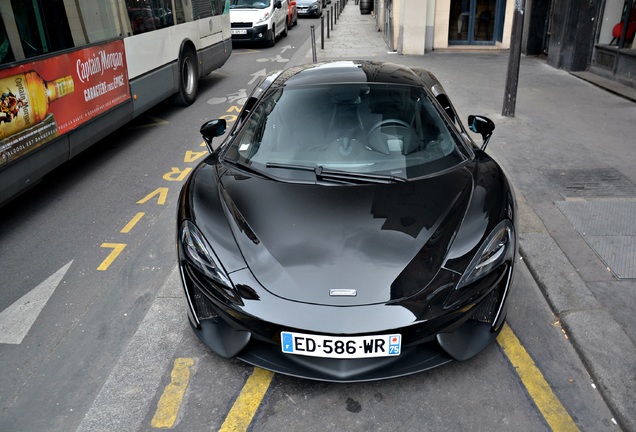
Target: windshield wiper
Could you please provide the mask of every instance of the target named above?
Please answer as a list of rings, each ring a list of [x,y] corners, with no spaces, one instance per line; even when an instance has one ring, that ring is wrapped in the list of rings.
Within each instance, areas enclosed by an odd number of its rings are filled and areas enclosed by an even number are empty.
[[[321,180],[334,181],[351,184],[359,184],[372,183],[387,184],[407,181],[406,179],[398,176],[379,174],[364,173],[344,171],[329,169],[324,168],[322,165],[311,166],[288,164],[269,162],[265,164],[267,168],[291,169],[295,170],[310,171],[314,172],[317,180]]]
[[[272,180],[280,180],[275,177],[257,169],[253,168],[252,166],[242,162],[228,159],[222,158],[222,162],[226,163],[243,171],[262,177]]]

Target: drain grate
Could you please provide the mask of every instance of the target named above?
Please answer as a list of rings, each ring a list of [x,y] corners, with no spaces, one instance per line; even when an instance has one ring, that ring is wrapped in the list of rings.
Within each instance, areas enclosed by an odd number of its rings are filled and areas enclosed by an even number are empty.
[[[611,168],[585,169],[567,169],[563,170],[546,168],[540,170],[545,177],[553,184],[564,198],[573,198],[580,197],[584,198],[617,197],[636,197],[636,186],[630,180],[615,169]]]

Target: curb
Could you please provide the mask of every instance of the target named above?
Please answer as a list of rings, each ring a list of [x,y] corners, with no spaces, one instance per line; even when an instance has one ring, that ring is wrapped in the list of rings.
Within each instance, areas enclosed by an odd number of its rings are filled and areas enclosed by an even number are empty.
[[[597,385],[603,398],[621,426],[627,430],[636,430],[636,422],[631,418],[636,404],[636,396],[633,390],[636,386],[636,373],[630,377],[625,375],[624,371],[636,371],[636,346],[618,323],[600,304],[545,227],[533,210],[517,192],[519,210],[526,217],[531,218],[536,231],[528,232],[520,231],[520,253],[532,276],[547,300],[554,313],[559,319],[570,341],[591,375],[591,386]],[[607,350],[609,340],[615,341],[611,350]],[[626,364],[626,358],[632,361]]]

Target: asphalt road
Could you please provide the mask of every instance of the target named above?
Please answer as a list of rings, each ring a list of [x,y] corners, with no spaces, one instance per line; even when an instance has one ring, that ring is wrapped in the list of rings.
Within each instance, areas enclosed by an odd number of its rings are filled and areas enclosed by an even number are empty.
[[[409,377],[385,381],[345,385],[315,382],[264,373],[238,361],[221,359],[201,345],[188,327],[176,266],[174,217],[177,194],[187,174],[207,152],[197,131],[205,120],[222,117],[230,121],[260,77],[300,61],[305,56],[310,24],[320,25],[318,20],[304,20],[273,48],[238,46],[225,67],[201,80],[198,100],[188,109],[175,108],[166,102],[109,137],[44,179],[38,186],[0,210],[0,314],[9,315],[13,303],[31,294],[30,307],[16,311],[19,323],[11,337],[0,342],[0,431],[52,431],[155,430],[161,427],[183,431],[224,430],[280,431],[393,430],[618,430],[610,413],[522,261],[517,272],[506,334],[477,357]]]

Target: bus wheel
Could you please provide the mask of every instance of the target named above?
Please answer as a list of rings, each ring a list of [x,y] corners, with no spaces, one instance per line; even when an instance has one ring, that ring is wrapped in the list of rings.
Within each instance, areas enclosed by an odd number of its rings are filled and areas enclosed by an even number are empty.
[[[189,106],[195,101],[198,89],[198,67],[197,56],[190,47],[185,47],[179,61],[179,87],[178,92],[174,95],[173,99],[176,104],[183,106]]]

